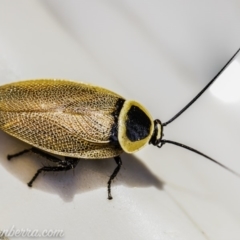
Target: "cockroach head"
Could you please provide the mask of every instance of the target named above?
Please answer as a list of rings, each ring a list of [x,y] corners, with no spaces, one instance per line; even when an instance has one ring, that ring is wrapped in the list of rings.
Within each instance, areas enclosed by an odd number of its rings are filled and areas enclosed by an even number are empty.
[[[151,144],[155,146],[158,146],[161,142],[163,135],[163,126],[160,120],[159,119],[155,119],[157,120],[154,120],[154,130],[151,138],[149,142],[149,144]]]

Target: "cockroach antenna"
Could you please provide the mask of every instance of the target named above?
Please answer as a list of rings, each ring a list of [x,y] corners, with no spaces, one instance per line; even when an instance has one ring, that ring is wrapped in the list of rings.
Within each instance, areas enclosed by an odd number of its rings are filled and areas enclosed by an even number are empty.
[[[169,140],[163,139],[162,140],[163,132],[163,128],[174,121],[175,120],[183,113],[201,96],[212,84],[225,69],[238,53],[239,53],[240,49],[237,50],[237,51],[231,58],[224,66],[216,75],[199,93],[183,108],[175,115],[169,120],[167,122],[161,123],[158,119],[154,121],[155,128],[153,136],[150,141],[150,145],[151,144],[160,148],[167,143],[175,145],[186,149],[200,155],[217,164],[222,167],[231,172],[239,177],[240,177],[240,174],[236,172],[217,161],[203,153],[195,149],[184,144]],[[157,133],[158,133],[159,137],[156,137]],[[159,133],[160,131],[161,133],[160,135]]]

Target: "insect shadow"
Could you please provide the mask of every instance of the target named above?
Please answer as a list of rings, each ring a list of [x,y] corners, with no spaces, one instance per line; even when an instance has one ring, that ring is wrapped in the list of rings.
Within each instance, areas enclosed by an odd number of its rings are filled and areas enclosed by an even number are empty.
[[[116,166],[114,159],[88,160],[81,159],[78,165],[74,170],[58,173],[46,173],[41,175],[34,183],[32,188],[58,195],[65,201],[68,202],[72,201],[75,195],[101,188],[106,188],[106,184],[113,170]],[[0,138],[2,143],[0,147],[0,153],[1,163],[3,167],[21,181],[23,182],[25,186],[31,190],[33,190],[26,185],[38,169],[43,166],[53,165],[54,164],[37,155],[30,153],[21,156],[10,161],[7,160],[7,155],[13,153],[17,152],[22,149],[27,149],[31,147],[23,143],[8,135],[3,132],[0,132]],[[145,164],[133,155],[127,154],[122,154],[123,165],[122,170],[114,181],[114,187],[121,186],[146,188],[153,186],[160,190],[162,189],[164,182],[159,177],[154,175],[145,165]]]

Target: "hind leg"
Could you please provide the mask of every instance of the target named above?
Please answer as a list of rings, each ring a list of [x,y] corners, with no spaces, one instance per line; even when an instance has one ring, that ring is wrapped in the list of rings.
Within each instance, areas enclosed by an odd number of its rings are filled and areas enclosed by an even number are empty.
[[[33,182],[34,182],[41,172],[57,172],[70,170],[75,168],[77,165],[79,161],[79,159],[72,158],[68,157],[65,157],[64,160],[58,158],[40,150],[36,148],[32,147],[32,148],[24,150],[15,154],[9,155],[7,156],[8,160],[12,160],[11,159],[22,155],[29,152],[32,152],[39,155],[44,158],[45,158],[50,161],[56,163],[56,166],[45,166],[39,169],[38,170],[35,174],[31,180],[28,184],[29,187],[32,187]]]
[[[61,161],[57,163],[57,166],[45,166],[39,169],[38,170],[35,174],[31,180],[28,184],[29,187],[32,187],[33,182],[36,180],[40,173],[45,172],[56,172],[67,171],[75,168],[77,165],[79,161],[79,159],[69,158],[70,157],[65,157],[65,161]]]

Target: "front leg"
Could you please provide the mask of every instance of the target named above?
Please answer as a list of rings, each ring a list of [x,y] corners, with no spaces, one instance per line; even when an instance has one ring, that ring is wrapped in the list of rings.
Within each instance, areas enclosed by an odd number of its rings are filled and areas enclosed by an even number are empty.
[[[116,161],[117,166],[112,174],[109,179],[108,184],[108,198],[109,200],[113,199],[111,193],[111,184],[113,180],[117,175],[120,170],[122,165],[122,161],[120,157],[121,156],[116,156],[118,157],[114,157],[115,163]]]

